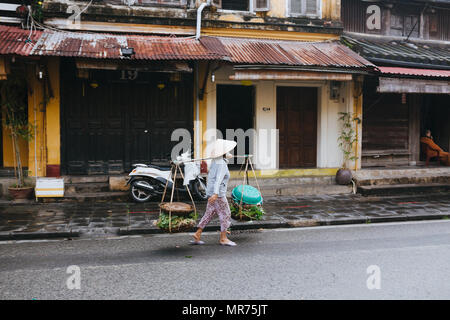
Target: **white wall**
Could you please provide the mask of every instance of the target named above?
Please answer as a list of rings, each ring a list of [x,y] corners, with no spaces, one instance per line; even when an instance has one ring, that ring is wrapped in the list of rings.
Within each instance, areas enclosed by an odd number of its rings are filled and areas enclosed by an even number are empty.
[[[343,160],[343,155],[340,149],[337,141],[341,127],[339,120],[339,112],[344,112],[351,111],[352,100],[349,89],[351,86],[351,82],[342,82],[339,101],[329,100],[330,90],[329,82],[328,81],[321,89],[321,102],[318,111],[318,159],[317,163],[318,167],[327,168],[332,168],[341,167]]]
[[[338,145],[337,139],[339,135],[340,128],[340,124],[338,120],[338,112],[352,111],[351,82],[342,82],[339,101],[333,101],[329,99],[329,81],[275,81],[267,80],[263,81],[253,81],[251,84],[255,86],[255,117],[254,126],[257,131],[258,135],[255,142],[255,150],[253,150],[255,165],[260,169],[277,169],[277,151],[278,145],[275,147],[270,147],[266,139],[277,133],[263,129],[276,129],[276,90],[277,86],[297,86],[318,87],[318,92],[317,157],[317,168],[336,168],[341,166],[343,157]],[[220,69],[215,72],[215,83],[211,83],[211,76],[209,76],[206,92],[207,92],[207,128],[216,130],[216,84],[240,84],[240,81],[235,81],[229,80],[229,76],[233,73],[232,67],[228,66]],[[266,107],[266,111],[262,110]]]

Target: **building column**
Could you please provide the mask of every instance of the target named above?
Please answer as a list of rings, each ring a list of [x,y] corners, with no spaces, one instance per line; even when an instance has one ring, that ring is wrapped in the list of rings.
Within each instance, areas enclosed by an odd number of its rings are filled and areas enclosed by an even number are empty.
[[[60,150],[61,137],[60,128],[60,76],[59,72],[60,68],[60,62],[59,58],[54,58],[49,61],[47,65],[50,83],[53,95],[53,97],[49,99],[47,106],[45,123],[46,122],[47,162],[46,167],[46,176],[60,176],[60,165],[61,167]]]
[[[42,106],[43,100],[43,91],[41,82],[38,78],[38,65],[34,64],[27,65],[28,96],[28,117],[29,121],[33,126],[33,138],[28,142],[29,155],[28,162],[29,176],[45,176],[45,165],[46,161],[45,157],[44,120],[44,115]]]
[[[354,154],[356,158],[352,165],[351,170],[361,170],[362,150],[362,128],[363,112],[362,108],[363,102],[363,76],[357,76],[352,83],[353,105],[353,111],[354,117],[359,119],[361,121],[355,121],[355,126],[356,142],[354,146]]]
[[[28,66],[27,72],[29,88],[28,93],[28,112],[29,122],[34,126],[33,138],[29,142],[29,152],[28,165],[31,176],[58,176],[60,171],[60,99],[59,58],[50,58]]]

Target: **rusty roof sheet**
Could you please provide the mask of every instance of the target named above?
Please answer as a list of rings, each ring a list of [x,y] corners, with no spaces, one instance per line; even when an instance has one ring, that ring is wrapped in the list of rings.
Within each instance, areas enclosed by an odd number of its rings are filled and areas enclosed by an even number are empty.
[[[437,77],[450,78],[450,70],[446,70],[424,69],[410,68],[396,67],[378,67],[378,68],[382,74],[399,75],[411,76],[430,77]]]
[[[131,59],[136,60],[220,60],[245,65],[273,65],[344,68],[359,69],[364,68],[369,70],[377,67],[345,46],[336,41],[312,42],[221,37],[203,37],[199,40],[192,38],[163,37],[148,35],[89,33],[45,30],[46,31],[33,31],[28,41],[29,30],[25,30],[15,27],[0,26],[0,54],[6,54],[10,53],[41,56],[58,56],[103,59],[119,59],[123,58],[119,49],[126,47],[134,48],[135,54]]]
[[[221,56],[208,50],[198,41],[192,38],[163,37],[144,35],[117,35],[97,33],[65,32],[45,31],[44,32],[32,51],[32,55],[43,55],[73,57],[95,58],[108,59],[118,59],[122,58],[120,48],[128,47],[133,48],[136,53],[132,59],[147,60],[211,60],[223,58]]]
[[[30,30],[25,30],[18,27],[12,26],[0,25],[0,54],[7,55],[5,54],[19,55],[24,56],[29,55],[33,47],[36,42],[41,36],[42,32],[38,30],[34,30],[31,33]]]
[[[238,64],[253,64],[274,65],[303,66],[314,67],[312,66],[346,68],[376,68],[373,64],[337,41],[315,42],[285,41],[257,39],[218,37],[216,38],[206,37],[202,41],[207,48],[220,54],[226,54],[231,62]]]

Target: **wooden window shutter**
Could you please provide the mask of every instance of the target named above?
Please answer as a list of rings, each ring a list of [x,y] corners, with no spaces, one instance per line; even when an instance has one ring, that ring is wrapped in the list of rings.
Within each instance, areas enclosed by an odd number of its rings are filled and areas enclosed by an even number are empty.
[[[271,0],[253,0],[253,10],[256,11],[269,11],[270,1]]]
[[[222,0],[212,0],[212,5],[213,5],[220,8],[222,7]]]
[[[305,2],[305,9],[304,14],[309,15],[318,15],[319,9],[319,1],[317,0],[304,0]]]
[[[302,14],[302,0],[289,0],[288,5],[289,3],[289,14],[293,14],[298,15]]]
[[[290,15],[299,16],[318,16],[320,13],[320,0],[289,0],[288,3],[288,7],[289,13]]]

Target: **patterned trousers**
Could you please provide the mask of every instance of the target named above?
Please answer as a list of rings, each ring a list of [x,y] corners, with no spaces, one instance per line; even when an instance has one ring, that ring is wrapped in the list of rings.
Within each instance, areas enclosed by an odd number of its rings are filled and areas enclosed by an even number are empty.
[[[198,226],[198,228],[204,229],[207,224],[208,224],[216,213],[219,217],[221,228],[221,232],[225,232],[229,228],[231,224],[231,214],[228,202],[226,197],[216,198],[216,201],[212,203],[208,202],[205,213],[202,218]]]

